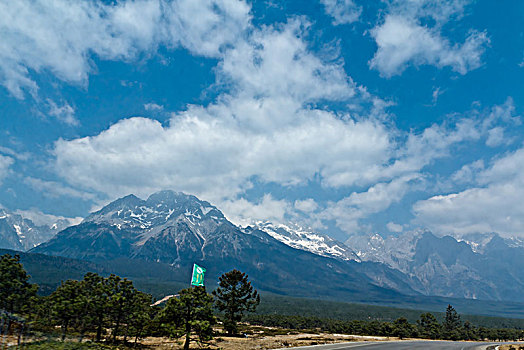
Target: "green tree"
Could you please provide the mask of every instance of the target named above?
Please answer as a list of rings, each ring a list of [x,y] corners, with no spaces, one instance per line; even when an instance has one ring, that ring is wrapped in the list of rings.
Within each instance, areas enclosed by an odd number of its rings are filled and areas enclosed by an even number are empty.
[[[155,310],[150,306],[152,299],[151,295],[138,291],[134,296],[131,309],[127,319],[126,334],[124,338],[124,343],[128,335],[135,337],[135,345],[138,341],[138,339],[146,335],[148,330],[149,329],[154,318],[154,314]]]
[[[460,316],[452,306],[449,304],[446,310],[445,318],[443,324],[443,334],[446,339],[458,340],[460,337],[460,333],[462,325],[460,318]]]
[[[216,299],[215,304],[216,308],[224,313],[224,327],[229,334],[237,334],[237,324],[242,318],[244,312],[254,312],[260,301],[260,297],[249,281],[246,274],[235,269],[226,273],[219,277],[219,287],[212,292]]]
[[[421,314],[419,320],[417,320],[417,325],[419,329],[420,336],[424,338],[435,339],[439,339],[441,331],[441,327],[434,315],[430,313],[425,313]]]
[[[212,308],[213,300],[212,296],[207,293],[204,287],[196,287],[181,290],[178,298],[172,298],[168,300],[160,316],[161,320],[169,327],[170,336],[176,337],[185,336],[184,350],[189,349],[192,332],[196,333],[200,341],[210,340],[212,336],[212,326],[215,322]]]
[[[72,280],[65,281],[52,294],[49,299],[49,308],[51,311],[52,320],[57,321],[61,328],[62,332],[62,341],[64,341],[69,327],[74,326],[85,317],[85,308],[84,304],[86,300],[82,294],[81,282]]]
[[[112,274],[108,279],[109,292],[108,313],[110,317],[111,324],[113,325],[112,334],[113,342],[116,342],[122,324],[126,324],[133,311],[134,307],[135,298],[138,291],[134,288],[133,283],[125,278],[123,280],[118,276]]]
[[[6,254],[0,257],[0,309],[8,312],[9,313],[23,313],[27,311],[35,300],[38,287],[36,284],[32,284],[28,282],[30,277],[25,270],[20,262],[20,257],[17,255],[11,256],[10,254]]]
[[[392,327],[392,334],[402,339],[409,337],[413,335],[413,328],[406,318],[402,317],[394,321]]]
[[[93,329],[96,333],[96,340],[97,342],[101,341],[102,333],[106,325],[108,317],[109,299],[109,295],[110,291],[107,279],[95,273],[90,272],[85,275],[82,283],[82,287],[88,299],[86,316],[84,328],[84,331],[88,329]]]

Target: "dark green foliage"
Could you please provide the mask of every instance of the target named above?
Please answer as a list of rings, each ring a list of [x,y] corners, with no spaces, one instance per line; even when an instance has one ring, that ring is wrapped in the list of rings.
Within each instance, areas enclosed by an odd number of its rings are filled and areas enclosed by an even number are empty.
[[[48,300],[49,309],[51,313],[51,319],[58,321],[62,331],[62,342],[64,339],[70,326],[75,326],[86,316],[85,313],[86,306],[85,305],[88,301],[81,287],[81,282],[72,280],[68,280],[58,287],[56,291],[52,294]]]
[[[524,338],[524,330],[518,329],[499,329],[491,328],[477,327],[466,321],[463,326],[459,323],[453,323],[459,327],[449,330],[449,335],[443,334],[439,336],[436,334],[440,331],[441,326],[433,315],[429,313],[421,314],[417,325],[412,324],[405,318],[400,318],[392,322],[376,321],[366,321],[358,320],[346,321],[314,317],[294,316],[287,316],[275,314],[267,315],[250,315],[245,320],[254,325],[272,327],[281,327],[286,329],[309,330],[319,330],[329,333],[354,334],[359,335],[384,336],[397,336],[401,338],[410,337],[419,337],[429,339],[483,340],[498,341],[503,341],[507,340],[516,341]],[[452,319],[457,319],[454,315]]]
[[[416,335],[416,329],[410,324],[406,318],[401,317],[393,322],[392,329],[392,335],[402,339],[414,336]]]
[[[19,255],[10,256],[10,254],[6,254],[0,257],[0,309],[8,312],[9,313],[18,313],[27,311],[34,299],[39,286],[28,282],[30,277],[21,264]]]
[[[80,332],[80,342],[87,331],[94,331],[96,335],[96,340],[100,341],[106,327],[111,329],[112,342],[116,342],[118,336],[124,336],[124,343],[129,335],[137,339],[142,336],[145,325],[138,322],[143,322],[147,325],[150,315],[151,296],[143,293],[135,289],[131,281],[112,275],[107,278],[102,277],[94,273],[87,273],[82,281],[69,280],[64,283],[46,299],[44,311],[40,313],[40,317],[44,322],[47,320],[61,328],[63,340],[70,328]]]
[[[416,321],[419,329],[419,333],[421,337],[431,339],[436,339],[440,338],[441,330],[441,326],[438,322],[434,315],[430,313],[424,313],[420,315],[420,319]]]
[[[213,300],[212,296],[207,293],[204,287],[194,287],[180,291],[179,296],[169,299],[166,304],[159,317],[168,329],[172,337],[176,337],[185,336],[184,350],[189,349],[189,345],[191,338],[191,334],[195,333],[200,341],[205,341],[211,339],[213,331],[212,326],[215,322],[212,308]]]
[[[283,296],[277,296],[266,293],[261,293],[261,302],[257,309],[256,313],[263,315],[269,314],[292,315],[297,315],[301,316],[327,318],[347,321],[356,320],[368,320],[387,321],[391,322],[400,317],[404,317],[413,324],[418,320],[421,313],[427,313],[427,311],[407,309],[365,304],[340,302],[314,299],[298,298]],[[462,314],[461,317],[464,321],[468,321],[475,325],[490,328],[511,328],[524,329],[524,319],[495,317]],[[432,312],[439,323],[444,320],[446,304],[443,308],[442,312]]]
[[[249,282],[246,274],[235,269],[226,273],[219,277],[219,287],[211,293],[215,296],[215,305],[218,310],[224,313],[224,327],[228,334],[237,334],[237,323],[242,319],[244,312],[254,312],[260,303],[260,297],[257,291],[253,289],[251,282]]]
[[[444,321],[442,326],[443,330],[443,336],[447,339],[457,340],[461,338],[460,330],[462,326],[461,322],[460,317],[454,308],[450,305],[447,306],[446,312]]]

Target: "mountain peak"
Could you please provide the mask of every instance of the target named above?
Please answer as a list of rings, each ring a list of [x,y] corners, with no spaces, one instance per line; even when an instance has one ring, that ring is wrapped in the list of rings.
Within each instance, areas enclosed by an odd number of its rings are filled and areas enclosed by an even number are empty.
[[[217,223],[225,220],[224,214],[207,201],[203,201],[194,196],[179,192],[168,190],[164,190],[151,194],[145,201],[131,194],[116,200],[107,205],[100,210],[89,215],[83,222],[89,222],[102,223],[119,227],[149,229],[165,225],[170,221],[177,220],[182,216],[195,223],[207,219],[213,220]]]

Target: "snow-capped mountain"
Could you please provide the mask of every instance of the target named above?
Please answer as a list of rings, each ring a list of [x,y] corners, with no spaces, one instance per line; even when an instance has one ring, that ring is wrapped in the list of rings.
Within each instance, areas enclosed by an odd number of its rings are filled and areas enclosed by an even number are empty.
[[[448,236],[438,237],[428,231],[420,230],[402,234],[398,237],[392,236],[384,238],[379,235],[355,236],[349,238],[346,244],[356,251],[358,256],[364,261],[370,261],[382,263],[401,272],[411,279],[410,287],[424,294],[481,299],[510,300],[524,301],[524,249],[516,244],[495,234],[483,235],[466,235],[459,238]]]
[[[67,228],[59,233],[51,240],[35,248],[31,252],[109,263],[127,261],[132,264],[142,261],[168,264],[180,271],[188,270],[193,263],[200,263],[208,269],[208,274],[216,276],[235,267],[245,272],[260,286],[277,293],[283,290],[293,290],[293,294],[306,296],[348,293],[352,295],[362,293],[361,297],[374,296],[381,299],[400,297],[398,289],[408,294],[416,294],[397,273],[382,265],[369,263],[364,268],[361,263],[355,262],[356,257],[340,243],[308,232],[293,230],[286,226],[264,225],[265,231],[254,227],[241,228],[228,221],[216,207],[193,196],[169,191],[154,193],[146,201],[132,195],[119,199],[87,217],[81,224]],[[369,275],[380,276],[380,281],[376,281]],[[332,288],[333,283],[337,283],[337,288]]]
[[[297,293],[335,293],[328,286],[337,281],[336,293],[345,290],[351,293],[372,290],[383,297],[394,291],[409,295],[421,294],[496,300],[524,301],[524,250],[517,242],[505,240],[497,236],[465,236],[458,239],[448,236],[438,237],[427,231],[419,230],[385,238],[379,235],[353,236],[344,244],[327,237],[292,225],[261,223],[244,228],[234,225],[214,206],[193,196],[178,192],[161,191],[144,200],[132,195],[121,198],[90,215],[81,224],[64,229],[49,241],[31,250],[33,252],[102,262],[127,261],[132,265],[136,261],[158,262],[171,265],[180,271],[196,262],[200,262],[215,274],[234,268],[248,272],[258,283],[275,292],[291,288]]]
[[[0,248],[24,251],[35,247],[39,244],[51,239],[57,232],[65,227],[63,222],[58,222],[50,226],[41,225],[43,226],[34,225],[33,221],[11,212],[6,209],[0,209]]]
[[[344,244],[335,240],[328,236],[316,233],[312,231],[303,229],[297,225],[290,224],[286,225],[282,224],[275,224],[268,222],[257,222],[252,226],[248,226],[246,230],[258,229],[265,232],[277,240],[293,248],[299,249],[323,256],[330,257],[346,261],[361,261],[355,252]]]
[[[215,207],[205,201],[201,201],[194,196],[181,193],[176,193],[169,191],[162,191],[151,195],[147,200],[143,200],[133,195],[129,195],[115,201],[98,211],[89,215],[83,222],[101,223],[113,225],[122,228],[138,228],[148,230],[157,227],[165,226],[169,222],[176,221],[182,218],[186,218],[193,226],[197,220],[201,226],[205,221],[215,226],[223,223],[225,219],[222,213]]]

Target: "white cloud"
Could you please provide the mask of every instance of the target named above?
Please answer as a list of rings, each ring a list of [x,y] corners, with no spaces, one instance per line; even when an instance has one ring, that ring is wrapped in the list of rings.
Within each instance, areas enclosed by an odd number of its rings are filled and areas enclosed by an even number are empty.
[[[15,97],[24,98],[24,89],[33,95],[37,94],[38,86],[31,76],[33,72],[49,71],[63,81],[85,86],[94,66],[91,55],[95,55],[101,59],[131,61],[140,55],[154,53],[160,44],[169,47],[181,46],[198,55],[217,56],[223,46],[235,41],[248,25],[250,8],[244,1],[232,0],[181,0],[169,2],[162,0],[138,0],[106,4],[101,2],[84,0],[76,1],[67,0],[37,1],[23,0],[0,2],[0,30],[2,37],[0,44],[0,83]]]
[[[20,160],[24,161],[29,159],[31,155],[29,153],[25,152],[18,152],[10,148],[6,147],[0,146],[0,153],[2,153],[5,155],[7,155],[17,159]]]
[[[333,25],[347,24],[352,23],[358,20],[362,12],[362,8],[355,3],[354,0],[319,0],[324,5],[326,13],[333,18]]]
[[[504,157],[496,160],[489,168],[481,171],[477,176],[477,187],[470,188],[464,191],[447,195],[439,195],[416,203],[413,208],[416,218],[415,223],[428,227],[437,233],[453,233],[460,234],[480,232],[496,232],[510,236],[515,235],[524,236],[524,208],[521,203],[524,196],[524,147]]]
[[[265,27],[260,30],[254,31],[248,40],[239,42],[224,55],[223,61],[219,63],[219,79],[224,83],[232,84],[237,96],[264,97],[271,97],[280,99],[291,98],[296,105],[290,105],[289,108],[298,108],[303,102],[317,101],[321,99],[334,100],[345,100],[355,95],[355,85],[346,74],[340,62],[325,62],[317,56],[311,53],[304,38],[307,32],[308,23],[302,18],[297,18],[277,27]]]
[[[47,99],[48,109],[48,115],[55,117],[56,119],[69,125],[75,126],[79,124],[78,120],[75,116],[75,109],[66,102],[65,102],[60,106],[50,99]]]
[[[318,205],[314,199],[310,198],[303,200],[296,200],[294,204],[294,208],[302,212],[307,213],[311,213],[317,210],[318,209]]]
[[[161,111],[165,108],[163,107],[165,106],[154,103],[148,103],[144,104],[144,109],[147,111]]]
[[[461,169],[452,174],[451,178],[454,182],[459,183],[471,183],[475,181],[477,175],[480,171],[484,169],[485,165],[483,160],[478,160],[472,163],[464,165]]]
[[[44,213],[38,208],[32,208],[27,210],[16,210],[15,213],[31,220],[35,224],[39,226],[49,226],[54,224],[58,222],[65,223],[69,226],[78,224],[84,219],[80,217],[69,218],[69,217],[60,216]],[[65,228],[63,224],[59,226],[63,229]]]
[[[411,190],[423,177],[419,174],[413,173],[396,178],[389,182],[378,183],[372,186],[366,192],[355,192],[339,201],[330,203],[318,216],[324,220],[334,220],[339,228],[348,233],[355,233],[361,231],[361,225],[360,220],[368,217],[372,214],[378,213],[388,208],[393,203],[399,202],[409,190]]]
[[[462,17],[465,7],[471,1],[465,0],[449,0],[445,1],[429,0],[405,1],[390,1],[388,10],[382,22],[370,31],[378,47],[373,59],[369,61],[370,67],[378,70],[382,76],[387,77],[400,74],[410,65],[418,66],[425,65],[433,65],[440,68],[450,67],[461,75],[482,65],[481,57],[489,43],[489,39],[486,33],[470,29],[469,33],[463,43],[451,43],[449,39],[442,35],[442,27],[449,21],[458,20]]]
[[[254,203],[250,202],[243,198],[236,200],[227,200],[221,203],[221,208],[232,222],[243,226],[251,224],[256,221],[285,222],[284,216],[292,211],[292,206],[287,200],[276,200],[269,194],[265,194],[260,201]]]
[[[390,137],[384,125],[374,120],[354,120],[347,115],[339,116],[327,111],[306,107],[308,102],[323,99],[350,98],[354,93],[354,86],[338,63],[324,62],[308,51],[302,37],[305,26],[293,19],[288,25],[276,28],[267,27],[256,33],[247,41],[226,52],[218,71],[219,80],[229,82],[232,92],[219,97],[218,102],[207,107],[190,106],[185,112],[175,113],[167,127],[154,120],[143,118],[123,119],[98,135],[74,140],[60,140],[55,144],[56,166],[57,172],[73,185],[107,194],[112,197],[132,192],[142,196],[161,188],[174,188],[203,196],[216,201],[226,197],[233,197],[251,185],[251,178],[255,177],[264,182],[275,182],[286,186],[304,183],[320,173],[326,186],[345,186],[359,181],[368,183],[376,174],[376,165],[387,161],[391,150]]]
[[[399,233],[403,231],[403,225],[397,224],[393,222],[388,222],[386,226],[387,228],[390,232]]]
[[[0,154],[0,184],[1,186],[2,182],[9,173],[10,169],[10,167],[14,162],[13,158],[6,156],[4,156]]]
[[[436,30],[421,25],[412,19],[394,15],[387,15],[383,24],[373,29],[371,33],[377,44],[378,49],[370,63],[370,67],[379,70],[382,76],[389,77],[400,74],[411,64],[415,66],[426,65],[433,65],[440,68],[448,66],[460,74],[464,74],[481,66],[481,57],[489,40],[485,32],[472,31],[468,36],[463,44],[452,44]]]

